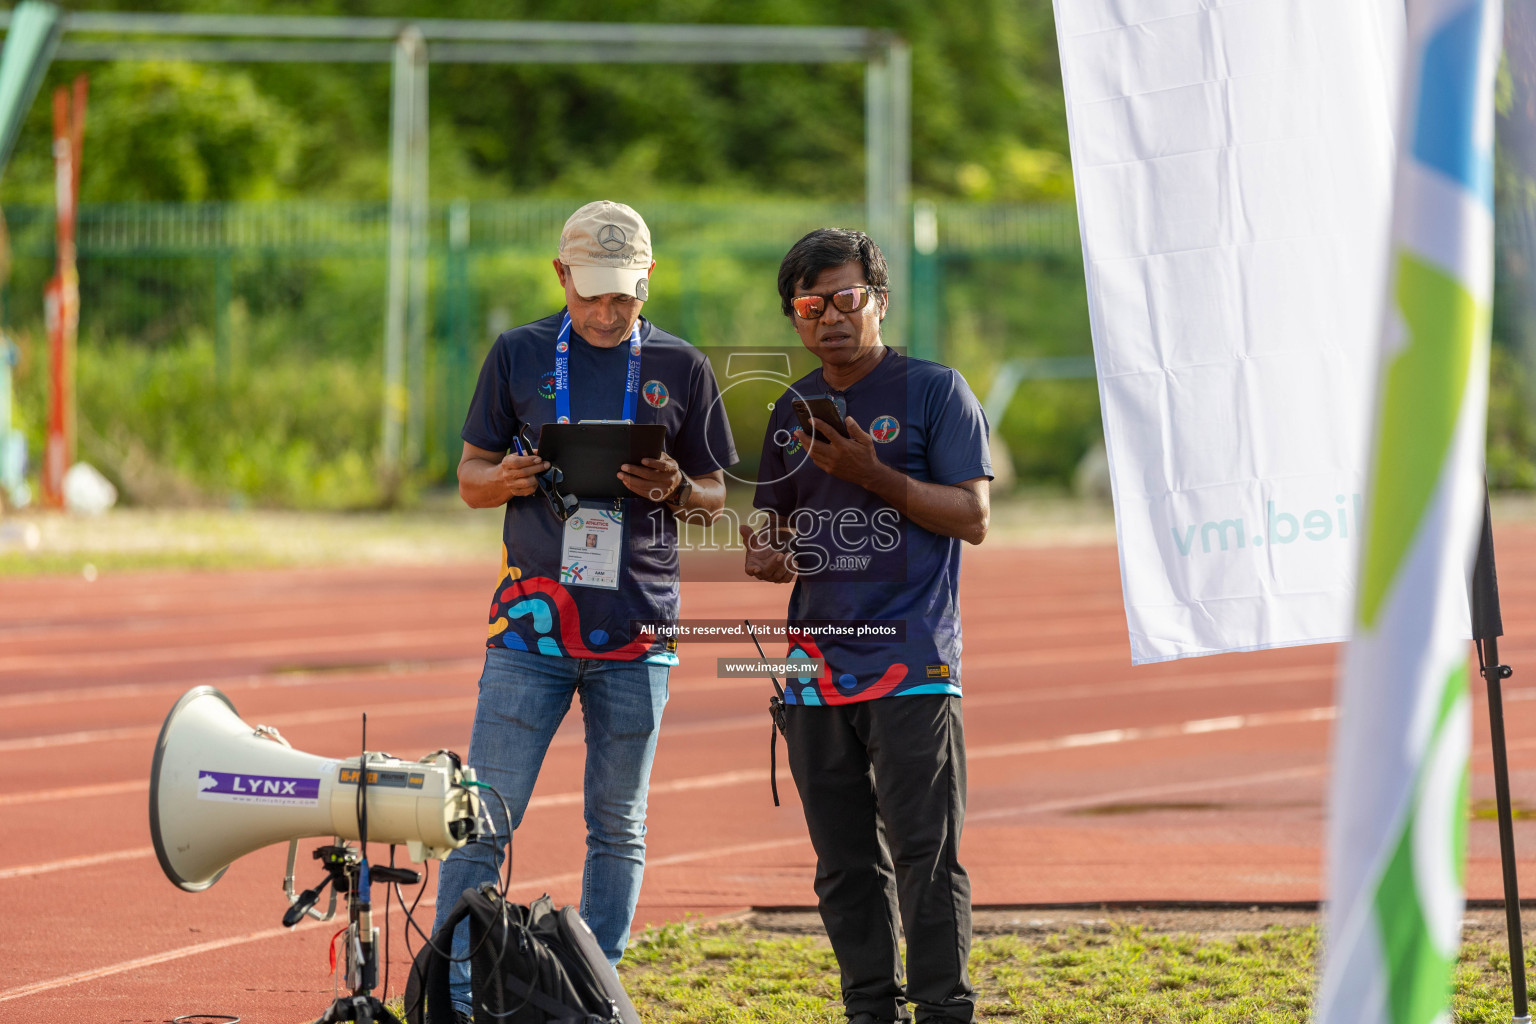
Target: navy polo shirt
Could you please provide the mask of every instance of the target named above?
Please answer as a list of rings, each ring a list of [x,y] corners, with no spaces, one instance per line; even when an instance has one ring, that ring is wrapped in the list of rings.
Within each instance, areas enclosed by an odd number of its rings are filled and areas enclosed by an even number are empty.
[[[625,560],[616,590],[560,584],[563,526],[538,492],[509,499],[504,517],[502,570],[491,602],[488,645],[558,656],[676,664],[675,643],[631,634],[631,622],[676,619],[680,608],[675,517],[663,504],[634,495],[625,499]],[[713,371],[704,353],[641,318],[641,392],[636,408],[636,423],[665,425],[665,448],[689,477],[726,469],[738,461]],[[562,316],[561,312],[500,334],[485,359],[461,436],[469,444],[492,451],[508,451],[524,423],[535,440],[543,424],[555,421],[555,348]],[[629,343],[609,348],[592,346],[573,329],[569,337],[570,405],[572,421],[622,418]]]
[[[850,416],[873,437],[879,460],[915,480],[948,485],[991,475],[986,416],[961,374],[950,368],[888,350],[878,365],[843,392],[828,388],[820,368],[794,383],[775,404],[765,439],[754,505],[787,518],[796,531],[796,557],[800,571],[789,601],[790,658],[825,658],[827,667],[820,677],[790,677],[785,702],[806,705],[841,704],[903,694],[959,694],[962,637],[957,592],[962,541],[918,527],[874,493],[821,471],[792,434],[797,426],[791,403],[794,396],[841,395]],[[832,620],[856,623],[900,623],[905,639],[891,640],[838,633],[794,634],[794,628]]]

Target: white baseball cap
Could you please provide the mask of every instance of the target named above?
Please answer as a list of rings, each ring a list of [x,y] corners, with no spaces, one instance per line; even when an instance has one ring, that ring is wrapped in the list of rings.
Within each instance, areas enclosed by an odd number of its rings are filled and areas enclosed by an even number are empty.
[[[625,205],[609,201],[594,201],[575,211],[564,224],[557,256],[570,270],[577,293],[586,298],[613,293],[632,295],[643,301],[648,298],[648,276],[653,259],[650,235],[647,225],[636,211]]]

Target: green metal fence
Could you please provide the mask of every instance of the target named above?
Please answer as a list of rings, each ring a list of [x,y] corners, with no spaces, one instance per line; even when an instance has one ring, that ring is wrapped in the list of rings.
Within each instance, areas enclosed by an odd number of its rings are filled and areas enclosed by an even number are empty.
[[[384,203],[283,202],[259,204],[115,204],[82,207],[79,220],[81,435],[111,472],[115,461],[146,479],[190,479],[205,495],[247,494],[254,500],[342,505],[365,501],[380,443],[388,208]],[[1066,480],[1099,431],[1096,392],[1088,380],[1043,380],[1008,389],[1006,367],[1060,365],[1085,375],[1091,346],[1075,210],[1069,205],[917,204],[910,280],[912,350],[958,367],[980,395],[1014,395],[988,409],[1023,478]],[[413,389],[419,468],[426,479],[450,477],[460,446],[458,432],[482,357],[497,332],[557,310],[563,298],[550,265],[561,226],[576,199],[436,203],[431,210],[429,328]],[[781,254],[805,231],[824,225],[863,227],[863,205],[783,202],[661,202],[643,204],[659,260],[646,313],[658,323],[706,348],[799,344],[778,308],[774,279]],[[42,291],[55,259],[52,209],[18,206],[4,209],[14,254],[0,319],[23,349],[21,403],[36,465],[41,442]],[[1503,209],[1499,219],[1503,342],[1536,366],[1536,330],[1526,287],[1536,259],[1536,216]],[[271,482],[291,467],[304,480],[285,489]]]
[[[287,359],[351,359],[365,376],[382,358],[388,204],[299,202],[255,204],[107,204],[81,207],[78,229],[82,350],[110,343],[163,348],[199,339],[213,346],[216,376],[236,379]],[[424,370],[413,398],[424,409],[423,469],[444,474],[457,458],[459,426],[482,356],[497,332],[558,309],[562,297],[550,265],[560,230],[575,200],[443,202],[431,207],[431,322]],[[647,315],[686,338],[707,346],[793,344],[793,336],[778,309],[774,280],[779,259],[794,240],[819,225],[863,227],[863,204],[764,202],[666,202],[644,204],[658,260]],[[1055,260],[1081,277],[1075,213],[1070,205],[998,206],[938,205],[934,244],[913,255],[913,352],[938,357],[951,339],[956,320],[942,312],[958,275],[971,285],[990,273],[997,283],[981,287],[988,308],[958,318],[963,335],[985,332],[991,345],[1028,345],[1017,326],[987,323],[1014,301],[1011,268]],[[15,262],[2,313],[8,328],[42,324],[42,286],[53,260],[53,216],[51,208],[16,206],[5,209]],[[1072,339],[1036,339],[1030,354],[1087,353],[1086,316]]]

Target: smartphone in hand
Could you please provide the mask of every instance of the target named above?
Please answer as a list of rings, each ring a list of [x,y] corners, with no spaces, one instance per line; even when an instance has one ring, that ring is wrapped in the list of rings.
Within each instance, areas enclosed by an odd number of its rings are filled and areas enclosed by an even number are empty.
[[[844,420],[846,416],[846,404],[842,398],[824,394],[793,399],[792,405],[801,429],[815,441],[826,440],[813,428],[812,417],[819,419],[830,426],[845,438],[849,436]]]

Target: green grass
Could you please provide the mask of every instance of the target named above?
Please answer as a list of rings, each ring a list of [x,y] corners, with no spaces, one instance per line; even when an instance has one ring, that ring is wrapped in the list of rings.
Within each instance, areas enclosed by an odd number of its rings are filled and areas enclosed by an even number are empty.
[[[1320,947],[1318,927],[1271,926],[1257,931],[1211,935],[1149,932],[1141,926],[1116,923],[1101,931],[1075,928],[1048,935],[993,935],[976,939],[969,966],[978,997],[977,1021],[1016,1024],[1099,1024],[1107,1021],[1146,1024],[1292,1024],[1309,1020]],[[619,971],[627,992],[647,1024],[842,1024],[837,965],[825,936],[766,931],[735,923],[700,929],[675,923],[641,932],[630,945]],[[1453,1021],[1457,1024],[1502,1024],[1511,1016],[1509,959],[1503,934],[1481,929],[1465,939],[1457,973]],[[403,1013],[399,999],[390,1006]]]
[[[1271,927],[1263,931],[1218,937],[1150,933],[1137,926],[1117,925],[1106,931],[1073,930],[1041,937],[1008,935],[979,938],[972,949],[971,974],[978,991],[978,1020],[1035,1024],[1095,1024],[1105,1021],[1277,1024],[1308,1020],[1319,948],[1317,927]],[[646,1021],[689,1024],[841,1022],[836,963],[824,937],[789,936],[732,926],[696,931],[672,924],[640,935],[620,969],[626,988]],[[1501,937],[1472,937],[1465,945],[1457,978],[1456,1021],[1494,1023],[1509,1018],[1508,956]]]
[[[484,566],[492,579],[500,558],[501,511],[464,509],[453,495],[443,495],[428,508],[404,512],[331,513],[257,510],[238,512],[204,509],[167,510],[119,509],[97,517],[28,512],[0,520],[0,577],[60,574],[79,575],[89,566],[99,575],[152,570],[234,570],[285,566],[474,564]],[[35,546],[24,541],[30,530]]]
[[[33,509],[0,517],[0,577],[82,574],[88,564],[100,575],[139,571],[218,570],[327,565],[483,565],[491,575],[499,564],[503,509],[468,510],[453,492],[444,490],[426,496],[414,509],[385,512],[319,512],[248,508],[244,510],[118,508],[96,517],[56,514]],[[990,544],[1112,543],[1114,529],[1107,506],[1056,498],[1018,498],[995,503]]]

